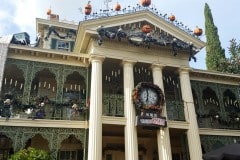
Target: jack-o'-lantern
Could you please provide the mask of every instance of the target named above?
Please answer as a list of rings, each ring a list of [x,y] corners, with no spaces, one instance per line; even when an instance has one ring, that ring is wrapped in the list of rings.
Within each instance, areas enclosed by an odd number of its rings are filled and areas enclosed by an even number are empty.
[[[142,32],[146,33],[150,33],[151,31],[152,30],[150,25],[144,25],[142,28]]]
[[[120,11],[121,10],[121,6],[118,2],[115,6],[115,11]]]
[[[151,0],[140,0],[140,4],[144,7],[148,7],[151,3]]]
[[[170,22],[171,21],[174,21],[175,19],[175,15],[172,15],[172,13],[169,17]]]
[[[85,5],[85,15],[90,15],[91,11],[92,11],[92,7],[90,3],[92,1],[88,1],[88,4]]]
[[[198,36],[201,36],[203,32],[203,30],[197,26],[194,30],[194,34]]]
[[[51,9],[48,9],[47,11],[47,15],[50,15],[51,13]]]

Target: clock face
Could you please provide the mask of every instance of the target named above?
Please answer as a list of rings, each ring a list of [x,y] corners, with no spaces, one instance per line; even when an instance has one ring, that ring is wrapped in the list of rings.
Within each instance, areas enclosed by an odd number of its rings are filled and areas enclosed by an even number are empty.
[[[153,105],[157,105],[158,101],[159,98],[156,90],[150,87],[146,87],[142,88],[142,89],[140,93],[140,99],[143,104],[144,105],[148,105],[146,106]]]

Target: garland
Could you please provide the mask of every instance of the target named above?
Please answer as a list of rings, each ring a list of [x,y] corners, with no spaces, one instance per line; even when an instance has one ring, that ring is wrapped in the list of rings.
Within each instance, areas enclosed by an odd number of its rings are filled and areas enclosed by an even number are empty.
[[[163,105],[165,101],[163,92],[162,91],[158,86],[152,83],[148,82],[140,82],[133,90],[132,96],[133,102],[136,108],[136,109],[141,110],[142,109],[146,109],[157,110],[161,112],[162,108]],[[142,89],[146,87],[148,87],[152,88],[157,91],[158,97],[159,99],[157,105],[144,105],[140,99],[140,94]]]

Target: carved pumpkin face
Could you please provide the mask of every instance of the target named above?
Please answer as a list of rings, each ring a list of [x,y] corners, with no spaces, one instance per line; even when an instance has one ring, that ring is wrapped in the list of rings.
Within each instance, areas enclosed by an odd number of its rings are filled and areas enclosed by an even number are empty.
[[[115,11],[117,11],[121,10],[121,6],[118,2],[115,6]]]
[[[47,11],[47,15],[50,15],[51,13],[51,9],[48,9]]]
[[[146,33],[150,33],[151,31],[151,26],[149,25],[144,25],[142,28],[142,32]]]
[[[170,15],[169,18],[170,21],[174,21],[175,20],[175,16],[174,15]]]
[[[194,34],[198,36],[202,35],[203,30],[201,28],[197,27],[194,29]]]
[[[145,7],[147,7],[151,4],[151,0],[140,0],[140,4]]]
[[[85,5],[85,15],[89,15],[90,14],[92,10],[92,7],[89,0],[88,4]]]

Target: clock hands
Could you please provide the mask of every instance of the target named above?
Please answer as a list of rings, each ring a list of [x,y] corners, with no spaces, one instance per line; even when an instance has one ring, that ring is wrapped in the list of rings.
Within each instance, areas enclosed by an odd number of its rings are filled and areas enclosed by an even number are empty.
[[[146,102],[148,102],[149,93],[148,92],[148,88],[147,91],[147,95]]]

